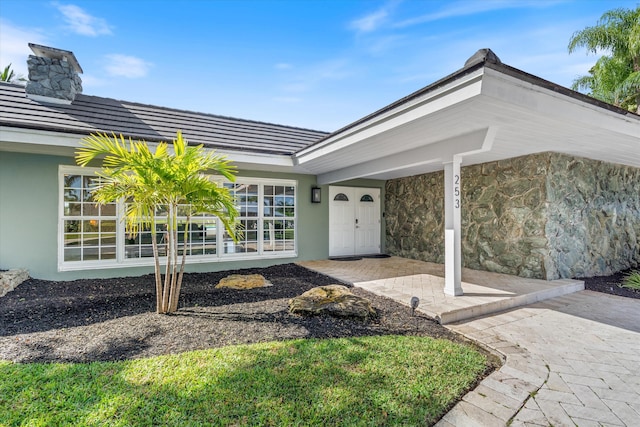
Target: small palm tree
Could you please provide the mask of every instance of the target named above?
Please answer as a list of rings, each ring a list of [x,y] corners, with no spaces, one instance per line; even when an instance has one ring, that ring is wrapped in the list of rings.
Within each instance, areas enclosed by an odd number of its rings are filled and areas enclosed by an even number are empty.
[[[236,169],[224,157],[204,152],[203,145],[189,146],[179,130],[170,152],[168,143],[160,142],[153,153],[146,142],[127,140],[121,135],[97,133],[83,139],[76,155],[76,162],[84,167],[97,158],[104,156],[98,181],[93,191],[94,201],[103,204],[126,200],[126,229],[130,236],[138,235],[142,226],[151,228],[158,314],[176,312],[186,259],[189,221],[194,214],[201,213],[215,214],[221,221],[229,234],[236,240],[239,234],[236,226],[237,210],[232,196],[228,190],[212,181],[206,173],[217,173],[234,182]],[[160,269],[161,262],[156,234],[158,224],[166,229],[166,263],[164,281]],[[181,260],[179,262],[178,215],[180,209],[180,215],[186,216]],[[160,210],[168,210],[167,219],[159,219],[155,214]]]

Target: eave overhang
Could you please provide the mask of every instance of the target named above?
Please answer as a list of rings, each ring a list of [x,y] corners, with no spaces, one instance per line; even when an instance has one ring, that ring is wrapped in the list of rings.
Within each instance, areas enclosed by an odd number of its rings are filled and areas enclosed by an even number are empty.
[[[483,62],[457,72],[349,126],[298,152],[295,157],[298,164],[318,176],[319,183],[327,184],[355,178],[389,179],[442,170],[454,155],[460,156],[465,166],[535,153],[551,151],[631,166],[640,167],[640,116],[601,102],[500,63]]]
[[[82,136],[75,133],[63,133],[58,131],[29,129],[25,128],[0,125],[0,151],[15,152],[73,157],[80,146]],[[209,151],[213,151],[219,155],[223,155],[241,170],[266,171],[289,173],[309,173],[295,164],[291,155],[284,155],[220,149],[214,149],[204,148]],[[158,143],[149,142],[151,147]]]

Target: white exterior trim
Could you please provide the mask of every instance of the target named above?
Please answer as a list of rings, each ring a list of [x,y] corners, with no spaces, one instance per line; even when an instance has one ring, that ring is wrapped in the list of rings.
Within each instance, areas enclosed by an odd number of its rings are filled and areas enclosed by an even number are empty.
[[[0,126],[0,151],[26,152],[36,154],[68,155],[72,157],[80,146],[80,141],[85,135],[52,131]],[[287,155],[267,154],[244,152],[230,150],[205,148],[206,151],[225,156],[228,160],[240,167],[255,170],[266,170],[270,171],[277,170],[293,172],[294,164],[293,158]],[[157,143],[149,142],[149,147],[155,147]],[[298,168],[295,172],[304,173],[304,169]]]
[[[154,257],[134,258],[126,258],[124,252],[125,246],[122,240],[124,233],[124,224],[121,210],[123,206],[118,202],[117,209],[116,258],[112,260],[80,261],[64,261],[64,205],[62,201],[64,196],[64,174],[70,174],[89,175],[97,173],[101,168],[84,167],[67,165],[58,165],[58,211],[57,223],[58,227],[57,238],[57,266],[59,272],[134,267],[143,267],[154,266]],[[259,247],[258,252],[225,254],[222,250],[224,228],[218,220],[216,242],[219,246],[215,254],[199,255],[187,255],[186,264],[219,263],[217,262],[271,259],[294,258],[298,257],[298,203],[299,189],[297,180],[285,179],[249,177],[240,177],[240,183],[259,186],[260,195],[264,185],[291,186],[296,187],[296,200],[294,222],[294,251],[263,251],[262,225],[259,225],[257,242]],[[231,182],[221,176],[215,176],[216,180],[222,183]],[[160,257],[160,265],[166,265],[166,257]],[[264,216],[258,215],[254,219],[261,222]],[[258,205],[259,210],[262,205]]]
[[[481,93],[482,71],[479,70],[460,79],[451,84],[428,93],[421,97],[401,105],[394,109],[384,113],[354,127],[298,152],[296,156],[299,164],[303,165],[308,162],[329,153],[346,147],[362,141],[372,136],[397,127],[429,114],[457,104]]]

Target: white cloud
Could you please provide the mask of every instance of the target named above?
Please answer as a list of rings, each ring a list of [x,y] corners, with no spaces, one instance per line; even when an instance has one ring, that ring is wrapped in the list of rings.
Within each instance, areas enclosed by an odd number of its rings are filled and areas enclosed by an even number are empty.
[[[341,80],[352,75],[354,71],[350,69],[350,61],[346,59],[336,59],[323,62],[318,65],[311,70],[311,76],[318,80]]]
[[[3,68],[10,64],[16,75],[20,75],[26,78],[28,74],[26,62],[28,57],[32,52],[28,46],[28,43],[33,43],[47,45],[49,44],[41,29],[23,28],[18,27],[6,20],[0,18],[0,65]]]
[[[70,4],[66,5],[60,4],[54,4],[55,6],[63,15],[68,28],[75,33],[82,35],[94,37],[101,35],[108,35],[112,34],[111,28],[105,19],[95,17],[89,14],[81,8],[75,5]]]
[[[109,75],[118,77],[135,78],[145,77],[148,73],[153,64],[142,59],[133,56],[117,54],[104,55],[108,63],[106,70]]]
[[[404,43],[411,43],[407,36],[403,35],[385,35],[383,36],[374,36],[364,40],[364,48],[370,55],[377,56],[383,55],[398,48],[402,48]]]
[[[106,86],[108,83],[108,81],[104,79],[98,78],[92,75],[83,74],[81,77],[83,89],[86,91],[87,88],[94,88]]]
[[[350,28],[354,29],[360,32],[369,32],[373,31],[378,28],[380,24],[384,21],[388,14],[386,10],[382,9],[356,20],[355,20],[350,23]]]
[[[362,17],[354,20],[349,23],[348,27],[353,30],[360,33],[366,33],[374,31],[381,27],[388,19],[389,16],[395,7],[399,4],[401,0],[392,0],[376,11]]]
[[[403,28],[443,19],[450,18],[473,15],[492,11],[519,8],[540,8],[555,5],[563,0],[550,0],[546,1],[540,0],[529,1],[515,0],[484,0],[482,1],[460,1],[447,3],[447,6],[436,12],[422,15],[395,23],[393,26],[397,28]]]
[[[287,70],[293,68],[293,67],[291,64],[287,63],[278,63],[273,67],[279,70]]]

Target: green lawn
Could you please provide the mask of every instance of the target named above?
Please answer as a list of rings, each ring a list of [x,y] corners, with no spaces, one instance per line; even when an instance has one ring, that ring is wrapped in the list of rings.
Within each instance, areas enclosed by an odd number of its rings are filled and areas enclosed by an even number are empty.
[[[382,336],[344,339],[312,339],[229,347],[131,361],[82,364],[17,364],[0,361],[0,426],[203,426],[328,426],[431,425],[486,371],[487,358],[471,347],[444,340],[409,336]]]

